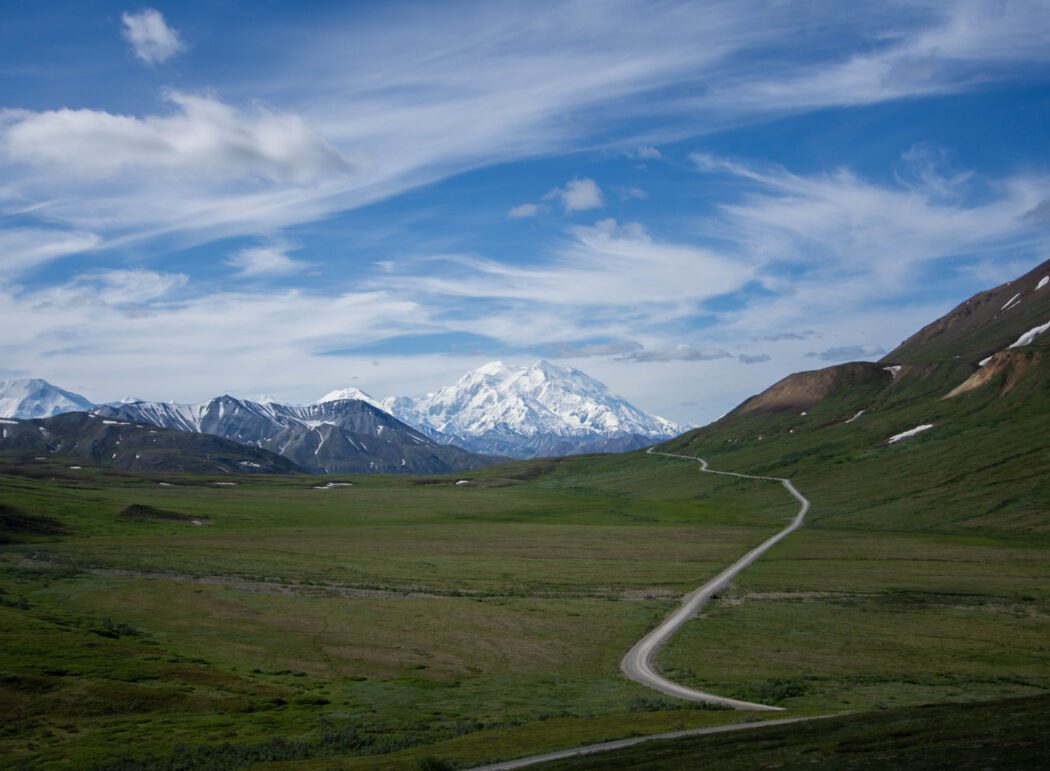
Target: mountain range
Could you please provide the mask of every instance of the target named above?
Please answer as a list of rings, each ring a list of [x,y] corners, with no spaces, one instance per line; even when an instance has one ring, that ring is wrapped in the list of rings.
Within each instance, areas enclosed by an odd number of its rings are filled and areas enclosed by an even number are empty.
[[[226,395],[195,405],[143,401],[97,407],[95,413],[109,418],[182,431],[214,435],[270,451],[290,460],[307,471],[319,473],[373,472],[378,473],[444,473],[490,465],[498,459],[478,455],[451,445],[437,443],[385,412],[362,400],[342,399],[302,406],[271,403],[263,404]]]
[[[379,401],[352,387],[327,394],[320,402],[351,397],[366,400],[414,426],[437,442],[454,444],[475,452],[517,458],[566,455],[591,452],[622,452],[640,448],[682,433],[686,428],[665,419],[645,413],[611,391],[607,386],[577,369],[557,366],[542,360],[529,367],[492,362],[467,373],[454,384],[417,398],[392,397]]]
[[[25,419],[0,418],[0,451],[18,457],[60,457],[79,462],[145,472],[226,473],[296,473],[304,470],[290,460],[265,450],[207,434],[194,434],[105,418],[99,415],[80,411],[63,413],[47,418]]]
[[[9,418],[45,417],[72,411],[89,411],[107,420],[146,425],[193,434],[209,434],[274,453],[311,472],[441,473],[478,468],[509,457],[624,451],[646,446],[681,432],[683,428],[638,409],[583,372],[542,361],[528,368],[493,362],[467,374],[455,384],[420,398],[394,397],[380,401],[353,387],[331,392],[314,404],[296,405],[240,399],[226,394],[195,405],[135,400],[99,405],[40,380],[0,382],[0,415]]]

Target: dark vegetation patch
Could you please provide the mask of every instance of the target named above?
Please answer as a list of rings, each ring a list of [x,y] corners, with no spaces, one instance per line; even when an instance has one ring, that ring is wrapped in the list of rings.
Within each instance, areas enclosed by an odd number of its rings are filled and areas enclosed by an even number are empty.
[[[41,515],[26,513],[6,504],[0,503],[0,544],[7,544],[23,542],[42,538],[59,536],[68,532],[66,526],[57,519]]]
[[[644,743],[622,750],[537,765],[546,771],[593,768],[614,769],[752,769],[756,768],[915,769],[950,768],[959,770],[997,768],[1043,768],[1050,753],[1050,737],[1045,730],[1045,716],[1050,706],[1050,694],[998,701],[902,708],[729,733]]]
[[[142,504],[133,504],[124,508],[118,515],[121,519],[137,522],[155,522],[160,521],[199,525],[208,523],[208,520],[195,516],[154,507]]]
[[[359,731],[352,726],[329,727],[313,740],[303,740],[275,737],[262,742],[246,743],[229,743],[178,747],[167,756],[148,755],[139,757],[123,757],[107,763],[92,766],[92,771],[182,771],[188,769],[199,771],[222,771],[226,769],[247,768],[259,763],[296,761],[344,755],[383,754],[403,749],[413,744],[406,739],[374,735]]]

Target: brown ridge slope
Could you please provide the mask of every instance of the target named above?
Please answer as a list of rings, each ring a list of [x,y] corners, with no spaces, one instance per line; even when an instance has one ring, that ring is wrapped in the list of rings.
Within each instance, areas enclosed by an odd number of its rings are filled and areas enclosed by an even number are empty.
[[[1050,320],[1050,283],[1037,289],[1041,279],[1050,275],[1049,259],[1022,276],[992,289],[978,293],[907,339],[881,360],[888,364],[930,362],[957,358],[970,365],[1004,349],[1026,331]]]
[[[817,370],[795,373],[784,378],[761,393],[750,398],[733,412],[737,414],[760,413],[768,414],[809,409],[833,393],[859,385],[873,383],[889,384],[893,376],[880,365],[868,362],[851,362]]]

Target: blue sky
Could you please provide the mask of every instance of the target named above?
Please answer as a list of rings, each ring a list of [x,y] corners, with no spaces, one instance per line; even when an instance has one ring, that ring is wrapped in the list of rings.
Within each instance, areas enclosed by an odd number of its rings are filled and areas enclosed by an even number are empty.
[[[789,372],[856,358],[874,358],[975,291],[1010,278],[1050,255],[1050,3],[1037,0],[943,3],[734,2],[398,3],[183,2],[149,7],[106,2],[8,4],[0,40],[0,377],[39,376],[100,401],[124,396],[195,401],[225,392],[307,401],[351,383],[377,396],[430,391],[493,357],[525,364],[542,357],[583,369],[646,409],[685,423],[704,423]]]

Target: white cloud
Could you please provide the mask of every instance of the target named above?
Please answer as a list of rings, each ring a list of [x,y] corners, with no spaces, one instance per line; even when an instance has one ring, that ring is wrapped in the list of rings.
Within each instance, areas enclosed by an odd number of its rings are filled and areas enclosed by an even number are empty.
[[[285,242],[278,242],[270,245],[245,248],[238,251],[227,259],[227,264],[237,269],[239,275],[246,277],[285,275],[301,270],[307,265],[288,256],[287,252],[291,250],[291,246]]]
[[[89,273],[55,287],[32,291],[0,286],[0,361],[49,378],[59,384],[78,384],[102,398],[118,398],[130,389],[143,398],[198,399],[224,392],[280,391],[302,399],[316,394],[323,384],[341,385],[347,376],[348,359],[321,355],[323,351],[380,340],[386,336],[429,329],[426,314],[414,303],[383,292],[350,292],[326,295],[295,290],[239,292],[211,291],[182,275],[138,269]]]
[[[741,201],[721,206],[722,218],[709,224],[710,235],[734,239],[738,250],[762,261],[798,262],[826,284],[829,297],[858,276],[866,276],[867,292],[891,288],[894,282],[906,281],[916,266],[947,256],[971,254],[995,244],[1027,243],[1023,215],[1050,193],[1050,178],[1021,176],[989,182],[990,195],[972,201],[949,193],[970,180],[967,173],[892,186],[873,183],[846,169],[809,176],[796,175],[778,167],[765,167],[699,154],[692,157],[703,172],[729,174],[752,183],[752,190]]]
[[[77,254],[91,249],[98,245],[100,238],[93,233],[81,231],[60,231],[35,228],[0,229],[0,264],[5,274],[10,276],[62,257]]]
[[[1050,35],[1050,3],[1040,0],[1029,2],[996,2],[992,0],[973,0],[941,5],[919,5],[900,20],[872,5],[870,17],[858,8],[857,29],[871,41],[864,51],[849,53],[846,57],[772,69],[757,78],[753,72],[732,73],[699,102],[712,109],[765,113],[873,103],[915,96],[958,92],[984,84],[1003,75],[1011,66],[1050,61],[1050,49],[1044,44]]]
[[[534,265],[516,265],[478,257],[445,255],[431,259],[437,270],[423,276],[421,265],[403,266],[412,271],[410,275],[382,276],[381,283],[417,293],[464,298],[517,301],[555,305],[565,308],[600,307],[617,308],[621,321],[623,307],[655,305],[641,312],[647,319],[668,319],[694,313],[698,301],[738,289],[754,275],[746,260],[733,259],[704,248],[663,242],[653,239],[642,225],[605,219],[592,226],[574,228],[551,260]],[[531,333],[528,323],[517,335]]]
[[[616,187],[615,191],[621,200],[645,200],[649,197],[647,192],[637,187],[630,186],[628,187]]]
[[[563,188],[556,188],[545,194],[544,199],[558,199],[562,204],[566,213],[601,208],[603,204],[603,196],[601,190],[594,180],[587,178],[577,178],[567,182]]]
[[[178,32],[167,24],[162,14],[154,9],[148,8],[138,13],[122,13],[122,20],[124,25],[123,36],[130,43],[135,54],[141,60],[149,64],[161,63],[185,48]]]
[[[539,10],[501,3],[449,9],[425,4],[370,14],[330,14],[324,25],[281,30],[288,44],[277,51],[230,32],[253,79],[208,83],[234,94],[264,93],[274,109],[239,110],[206,95],[193,105],[180,95],[173,115],[117,115],[99,110],[7,111],[0,114],[0,177],[12,181],[0,189],[0,207],[9,202],[13,188],[57,227],[98,233],[108,245],[178,233],[182,243],[236,235],[259,235],[374,202],[410,188],[481,166],[580,147],[601,131],[602,143],[650,156],[656,142],[722,129],[757,116],[829,105],[950,92],[1028,73],[1025,63],[1046,60],[1047,3],[924,5],[915,10],[854,7],[840,13],[813,10],[807,3],[716,2],[702,6],[674,2],[657,5],[629,1],[600,9],[588,3],[551,4]],[[658,92],[662,99],[645,103],[660,128],[643,129],[648,141],[640,146],[632,99]],[[853,71],[889,73],[890,87],[855,88]],[[926,66],[912,63],[924,50],[938,61],[928,78],[903,77]],[[753,51],[776,51],[770,66],[746,66]],[[791,53],[802,34],[810,42],[805,57]],[[676,86],[701,97],[673,98]],[[844,53],[837,40],[860,41]],[[56,178],[56,167],[76,178]]]
[[[156,302],[169,298],[172,292],[186,285],[189,279],[185,274],[162,273],[139,268],[133,269],[103,270],[80,275],[65,284],[41,290],[22,297],[33,297],[33,312],[45,311],[61,315],[66,309],[76,308],[89,314],[103,308],[114,310],[121,315],[145,316]]]
[[[139,118],[89,109],[44,111],[0,110],[0,142],[7,159],[22,166],[39,166],[84,178],[106,178],[127,173],[159,174],[185,180],[203,177],[210,180],[255,178],[277,183],[312,186],[332,176],[351,173],[352,164],[295,114],[276,112],[258,104],[252,111],[241,111],[214,98],[169,91],[167,98],[177,109],[168,115]]]
[[[541,208],[539,205],[531,203],[525,203],[514,207],[508,211],[507,216],[511,218],[526,218],[534,216],[540,212]]]
[[[658,160],[663,158],[662,154],[657,148],[650,146],[641,146],[635,150],[633,157],[639,160]]]

